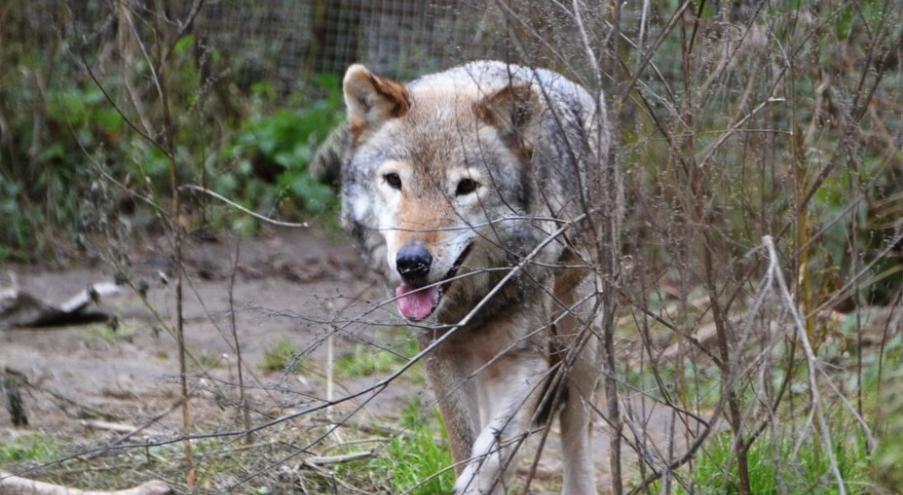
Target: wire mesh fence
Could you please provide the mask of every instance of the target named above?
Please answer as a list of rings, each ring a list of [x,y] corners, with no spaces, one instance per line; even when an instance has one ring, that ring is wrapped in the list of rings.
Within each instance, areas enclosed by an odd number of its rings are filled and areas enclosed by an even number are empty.
[[[289,82],[316,72],[342,73],[353,62],[365,63],[381,74],[404,80],[476,59],[500,59],[515,62],[526,57],[504,41],[510,26],[500,6],[464,0],[429,2],[391,0],[378,2],[358,1],[282,1],[251,8],[246,3],[226,1],[209,5],[206,14],[199,19],[200,30],[207,33],[213,45],[248,63],[261,65],[258,69],[265,74]],[[550,28],[555,19],[542,19],[539,23]],[[549,13],[541,9],[531,9],[541,18]],[[564,46],[557,40],[550,40],[552,46]],[[530,11],[529,5],[524,4],[522,11]]]
[[[543,66],[556,68],[570,65],[561,54],[565,51],[574,54],[579,45],[572,35],[574,21],[562,12],[538,7],[530,2],[495,4],[461,0],[434,2],[406,0],[369,1],[281,0],[254,5],[235,0],[205,1],[193,19],[192,34],[199,38],[198,49],[215,51],[250,80],[278,80],[289,88],[317,73],[342,74],[351,63],[364,63],[384,75],[404,80],[473,60],[484,59],[517,62],[543,62]],[[42,0],[21,4],[24,12],[19,26],[7,26],[32,39],[48,42],[62,36],[73,48],[99,37],[112,38],[119,29],[117,12],[132,11],[159,14],[168,29],[178,29],[179,19],[188,19],[194,2],[177,2],[155,6],[137,0],[128,2]],[[587,22],[599,22],[604,9],[588,9]],[[506,14],[512,11],[524,13],[526,20],[515,21]],[[586,74],[586,69],[568,67],[580,74]],[[520,36],[518,43],[511,43],[511,35]],[[655,35],[654,28],[650,27],[646,36]],[[134,28],[142,31],[150,27],[138,25]]]

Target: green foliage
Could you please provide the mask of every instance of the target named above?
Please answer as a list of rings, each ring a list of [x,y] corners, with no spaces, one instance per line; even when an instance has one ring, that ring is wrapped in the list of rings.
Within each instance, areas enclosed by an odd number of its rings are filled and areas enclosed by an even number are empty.
[[[11,260],[26,261],[29,257],[26,247],[36,245],[35,232],[26,216],[22,215],[19,203],[19,187],[17,183],[0,176],[0,216],[5,219],[5,224],[0,237],[0,260]]]
[[[437,409],[424,414],[423,407],[419,401],[414,401],[406,407],[401,422],[407,432],[394,438],[386,448],[385,454],[369,462],[366,469],[381,473],[388,473],[391,486],[391,493],[401,493],[409,490],[412,495],[429,495],[441,493],[450,493],[454,483],[454,471],[451,467],[453,462],[446,435]]]
[[[817,434],[810,436],[799,448],[797,457],[793,459],[796,437],[792,434],[798,430],[783,431],[781,438],[776,438],[768,433],[764,434],[753,443],[748,452],[751,492],[758,495],[783,494],[834,494],[838,492],[828,458],[823,451]],[[739,482],[731,434],[726,432],[717,435],[708,442],[699,456],[691,478],[695,494],[739,494]],[[835,438],[834,453],[849,494],[865,494],[870,484],[869,463],[864,444],[859,438]],[[683,487],[675,483],[675,493],[681,494],[688,493]],[[839,433],[844,429],[836,428],[834,432]],[[661,491],[658,486],[653,492]]]
[[[890,438],[880,444],[875,456],[875,460],[877,468],[877,475],[880,482],[894,493],[903,493],[903,472],[900,468],[903,464],[903,444],[900,437],[903,430],[903,421],[900,416],[903,412],[903,405],[899,398],[901,394],[898,391],[895,404],[896,414],[890,417],[890,427],[896,432],[897,438]]]
[[[48,88],[46,94],[41,95],[32,88],[18,88],[30,84],[28,80],[11,74],[5,88],[0,84],[0,111],[9,116],[10,133],[0,153],[0,213],[11,228],[0,229],[0,259],[11,258],[25,261],[50,249],[56,232],[75,231],[80,211],[79,196],[84,190],[73,185],[83,184],[85,189],[91,186],[83,148],[106,148],[116,144],[121,136],[123,121],[104,101],[101,92],[76,85]],[[34,108],[42,109],[44,113],[35,113]]]
[[[28,462],[39,462],[49,460],[59,453],[59,447],[55,439],[48,435],[37,433],[31,433],[26,435],[18,436],[6,442],[0,442],[0,465],[6,464]]]
[[[301,356],[299,351],[293,342],[289,339],[283,338],[278,341],[272,346],[265,351],[263,362],[261,366],[264,370],[269,372],[288,371],[293,371],[299,368]]]
[[[5,225],[0,231],[0,259],[30,260],[55,254],[61,241],[80,242],[79,234],[101,231],[107,218],[119,218],[121,204],[135,204],[128,192],[110,185],[110,200],[100,208],[92,195],[103,172],[165,208],[171,196],[170,158],[164,149],[168,140],[164,107],[148,61],[138,56],[129,67],[105,65],[104,58],[87,60],[98,82],[64,50],[52,49],[0,37],[5,49],[0,54],[0,63],[8,69],[0,77],[0,114],[4,126],[0,148],[0,209]],[[253,210],[294,219],[330,212],[336,203],[333,191],[308,177],[307,166],[317,145],[342,118],[342,100],[339,81],[335,76],[318,76],[299,84],[296,92],[288,94],[266,81],[257,81],[244,88],[233,83],[228,59],[214,52],[198,58],[199,44],[191,33],[176,41],[167,60],[165,86],[171,114],[172,150],[178,181],[204,185]],[[214,209],[212,215],[199,215],[214,228],[231,227],[245,233],[254,233],[256,223],[231,210]],[[188,196],[186,214],[197,213],[199,205],[196,196]],[[153,143],[134,130],[153,136]],[[138,201],[137,208],[148,208]]]
[[[314,180],[307,172],[308,165],[314,155],[317,146],[342,119],[342,99],[338,80],[334,77],[321,76],[316,79],[317,89],[324,94],[323,98],[310,102],[298,110],[283,110],[253,117],[241,126],[229,145],[225,146],[220,155],[223,163],[227,163],[226,170],[216,170],[216,164],[208,164],[208,174],[214,178],[214,188],[221,194],[242,200],[246,205],[267,209],[277,209],[285,218],[298,218],[308,214],[318,214],[331,211],[336,204],[336,196],[331,188]],[[252,90],[259,97],[267,97],[272,94],[272,87],[259,83]]]
[[[85,329],[83,333],[83,337],[87,342],[107,345],[112,345],[120,342],[131,341],[135,333],[135,329],[130,327],[122,327],[121,323],[117,318],[108,323],[101,323],[92,325]]]
[[[822,451],[816,435],[806,441],[799,451],[797,462],[792,461],[794,442],[793,430],[788,430],[784,437],[778,440],[766,436],[754,443],[749,451],[749,473],[753,493],[822,493],[826,494],[838,493],[834,481],[828,456]],[[711,443],[696,473],[696,480],[700,487],[708,487],[703,492],[718,493],[737,493],[738,485],[735,472],[726,472],[725,466],[731,466],[732,448],[731,435],[722,435]],[[852,439],[835,439],[834,453],[840,472],[847,484],[848,493],[864,493],[864,485],[869,479],[867,475],[867,459],[862,442]],[[837,429],[834,436],[844,430]]]
[[[876,481],[893,493],[903,493],[903,472],[900,468],[903,464],[903,337],[896,335],[887,345],[888,352],[883,363],[883,375],[879,381],[875,367],[871,368],[872,373],[866,376],[864,388],[868,391],[866,397],[869,415],[885,419],[879,423],[881,429],[877,432],[880,438],[878,448],[874,455]]]
[[[360,345],[355,345],[352,351],[339,357],[335,362],[335,373],[338,378],[353,378],[387,374],[396,370],[408,361],[404,356],[411,357],[417,352],[415,339],[409,338],[403,341],[401,348],[394,353],[384,350],[375,350],[372,346]]]
[[[810,210],[819,230],[824,231],[821,242],[811,261],[811,269],[818,281],[832,287],[852,276],[850,269],[857,257],[860,269],[869,264],[861,285],[864,289],[856,301],[874,305],[888,305],[903,281],[903,262],[898,257],[881,255],[890,239],[895,235],[890,219],[903,210],[903,170],[898,171],[883,166],[884,162],[876,157],[868,157],[858,171],[848,167],[839,167],[836,173],[826,178],[823,184],[813,196]],[[856,184],[867,184],[864,195],[867,200],[851,205],[851,198],[857,193]],[[859,252],[852,253],[853,236],[857,237]]]
[[[668,35],[651,57],[656,69],[637,91],[650,106],[626,104],[629,116],[616,131],[623,145],[618,151],[621,162],[639,185],[627,196],[648,199],[652,206],[642,213],[659,212],[658,226],[684,220],[671,209],[687,208],[685,192],[704,185],[707,207],[711,213],[703,222],[725,240],[723,263],[736,264],[767,235],[789,227],[779,239],[781,252],[806,251],[799,254],[802,301],[824,301],[851,279],[854,272],[864,270],[859,292],[841,301],[843,309],[858,305],[887,305],[903,283],[903,267],[898,248],[888,254],[883,251],[895,236],[893,222],[903,211],[903,180],[902,155],[892,139],[901,122],[891,105],[878,102],[897,102],[893,88],[900,87],[902,71],[885,66],[877,81],[868,64],[870,50],[892,46],[900,15],[882,1],[843,2],[802,1],[766,3],[748,32],[733,25],[752,44],[733,53],[734,69],[725,69],[722,83],[713,82],[702,95],[692,93],[708,82],[720,61],[711,49],[725,41],[707,38],[706,31],[726,37],[730,31],[709,30],[699,22],[691,53],[684,55],[689,36]],[[749,111],[750,101],[766,101],[775,98],[737,130],[781,129],[787,137],[736,133],[726,138],[723,131]],[[762,68],[778,61],[785,46],[799,47],[794,57],[799,69],[787,74],[776,87],[770,83],[778,76]],[[737,21],[737,11],[717,3],[695,2],[689,9],[700,12],[702,19]],[[868,100],[860,91],[865,80],[874,81],[871,108],[860,108],[853,122],[839,116]],[[652,259],[667,260],[671,253],[645,238],[639,247]],[[670,2],[651,5],[650,17],[671,15],[681,2]],[[680,167],[708,157],[701,175],[679,173]],[[673,131],[686,124],[680,106],[693,100],[691,130]],[[866,139],[849,140],[848,131],[884,137],[886,144]],[[641,216],[625,223],[626,228],[647,232]],[[819,30],[799,29],[798,19],[809,17]],[[882,21],[884,38],[873,48]],[[669,104],[660,105],[658,99],[676,99]],[[710,156],[703,151],[718,143]],[[750,89],[748,94],[736,89],[742,86]],[[683,139],[691,131],[693,139]]]
[[[354,378],[371,376],[375,374],[386,374],[397,368],[403,362],[399,357],[384,351],[373,352],[368,346],[356,345],[351,353],[345,354],[338,358],[335,363],[336,376],[339,378]]]
[[[195,355],[191,365],[201,370],[205,370],[216,369],[225,367],[226,363],[224,361],[223,356],[209,353],[203,353]]]

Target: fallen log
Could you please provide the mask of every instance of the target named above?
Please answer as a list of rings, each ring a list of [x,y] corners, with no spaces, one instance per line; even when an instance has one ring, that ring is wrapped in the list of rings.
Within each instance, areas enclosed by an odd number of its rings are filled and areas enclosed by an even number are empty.
[[[0,495],[168,495],[176,493],[168,484],[159,480],[150,481],[129,489],[110,491],[98,491],[82,490],[20,477],[0,470]]]
[[[40,327],[57,326],[101,321],[105,321],[111,318],[109,314],[97,311],[87,311],[90,306],[98,302],[101,298],[125,292],[125,288],[113,282],[102,282],[90,285],[59,305],[50,304],[27,292],[20,290],[16,287],[0,288],[0,330],[11,329],[18,327]]]

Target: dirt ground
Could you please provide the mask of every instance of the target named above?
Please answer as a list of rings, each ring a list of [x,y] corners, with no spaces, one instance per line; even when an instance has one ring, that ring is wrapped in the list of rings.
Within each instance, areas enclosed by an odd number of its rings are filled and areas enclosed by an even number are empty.
[[[172,437],[180,433],[177,341],[163,327],[173,327],[175,302],[168,245],[159,241],[146,243],[128,256],[134,280],[147,286],[145,299],[133,290],[103,300],[99,308],[115,316],[116,322],[0,331],[0,365],[22,374],[32,386],[25,389],[25,405],[30,423],[27,428],[13,427],[10,416],[0,410],[0,444],[28,432],[49,432],[67,438],[66,453],[92,448],[123,433],[86,426],[85,418],[148,427],[137,437],[150,439]],[[253,424],[321,403],[328,396],[325,376],[328,348],[326,337],[330,328],[340,329],[333,343],[335,356],[346,354],[360,344],[376,353],[381,347],[410,353],[409,338],[390,305],[363,316],[363,320],[398,323],[399,327],[342,322],[359,317],[386,295],[380,283],[367,274],[346,238],[330,230],[284,230],[241,242],[233,294],[237,330],[242,352],[245,386],[253,411]],[[183,310],[192,395],[191,407],[194,432],[218,432],[240,428],[236,405],[238,394],[234,348],[230,319],[229,290],[235,242],[189,240],[186,246],[187,275]],[[113,270],[101,262],[52,271],[23,267],[7,267],[7,281],[12,272],[20,287],[50,302],[60,302],[89,284],[113,279]],[[403,376],[364,406],[351,420],[359,424],[392,424],[416,397],[427,405],[432,398],[421,378]],[[539,466],[539,493],[550,493],[559,478],[560,451],[553,433]],[[269,372],[264,369],[267,351],[287,340],[300,355],[291,372]],[[378,375],[335,381],[333,399],[364,388],[382,377]],[[600,478],[606,478],[607,441],[597,420],[595,441]],[[338,416],[363,404],[359,399],[337,406],[332,413]],[[322,416],[313,415],[295,421],[300,425]]]

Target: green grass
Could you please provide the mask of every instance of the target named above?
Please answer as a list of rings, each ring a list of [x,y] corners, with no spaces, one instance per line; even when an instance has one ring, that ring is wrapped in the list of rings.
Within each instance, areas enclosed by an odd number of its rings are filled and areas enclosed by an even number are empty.
[[[437,409],[424,412],[422,405],[419,401],[414,401],[406,407],[400,424],[405,428],[405,433],[392,439],[381,456],[368,462],[365,470],[376,473],[386,473],[388,478],[385,482],[391,486],[390,493],[401,493],[411,490],[411,495],[430,495],[451,492],[455,479],[454,470],[450,468],[453,462],[446,435]],[[432,476],[441,471],[440,475]]]
[[[406,338],[394,349],[396,353],[377,349],[371,346],[360,344],[355,345],[352,351],[339,357],[335,363],[335,373],[338,378],[343,379],[365,377],[391,373],[407,362],[403,356],[411,357],[417,353],[416,343],[413,338]]]
[[[226,364],[222,356],[220,355],[209,353],[201,353],[195,355],[195,358],[191,364],[193,368],[204,370],[223,368]]]
[[[751,492],[758,495],[783,494],[811,494],[815,493],[829,495],[838,493],[828,458],[825,454],[815,432],[810,433],[810,437],[801,447],[796,459],[792,460],[796,430],[788,430],[779,441],[765,433],[749,448],[748,455]],[[739,480],[736,468],[736,458],[733,454],[732,435],[723,432],[709,441],[702,454],[698,456],[695,470],[691,477],[695,492],[701,494],[739,494]],[[834,451],[840,471],[845,481],[848,494],[864,494],[872,483],[869,473],[869,463],[864,446],[859,438],[842,438],[841,434],[850,430],[837,427],[833,429],[835,446]],[[683,494],[689,493],[678,484],[674,493]],[[653,492],[661,491],[659,485]]]
[[[897,336],[894,350],[887,355],[885,363],[885,374],[882,378],[883,383],[880,396],[877,392],[877,378],[874,372],[866,378],[866,388],[873,392],[866,396],[867,412],[882,419],[878,429],[879,445],[875,455],[876,479],[892,493],[903,493],[903,422],[903,359],[899,346],[899,336]]]
[[[8,441],[0,442],[0,465],[12,463],[33,462],[40,462],[54,458],[59,452],[59,446],[56,440],[52,436],[40,433],[29,433],[15,438]]]
[[[118,319],[111,322],[94,324],[85,329],[83,336],[86,342],[98,344],[112,345],[121,342],[128,342],[135,336],[135,328],[123,325]]]
[[[298,370],[301,366],[301,359],[300,352],[291,340],[284,338],[278,341],[272,346],[265,351],[263,361],[261,365],[262,369],[268,372],[289,371]]]

